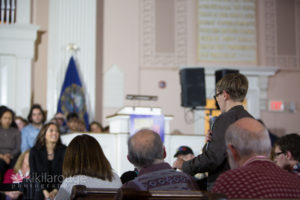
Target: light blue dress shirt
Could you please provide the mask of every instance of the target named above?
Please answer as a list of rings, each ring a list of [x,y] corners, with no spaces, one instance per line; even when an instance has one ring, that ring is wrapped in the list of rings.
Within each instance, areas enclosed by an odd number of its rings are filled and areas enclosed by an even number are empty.
[[[28,149],[32,148],[34,146],[36,138],[40,130],[41,129],[39,129],[35,127],[31,124],[29,124],[22,129],[21,134],[21,149],[22,153]]]

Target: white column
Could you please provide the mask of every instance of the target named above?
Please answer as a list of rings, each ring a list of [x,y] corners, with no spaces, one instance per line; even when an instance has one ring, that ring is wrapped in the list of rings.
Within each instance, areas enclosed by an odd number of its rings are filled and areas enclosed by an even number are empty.
[[[27,117],[27,116],[29,112],[31,100],[31,69],[32,63],[31,58],[17,58],[16,63],[16,71],[15,76],[16,74],[15,83],[15,96],[16,96],[15,100],[15,104],[13,108],[15,108],[17,112],[18,115],[23,115],[21,116]]]
[[[51,118],[56,112],[58,100],[70,56],[70,52],[67,52],[66,47],[69,43],[75,43],[79,48],[76,54],[77,68],[80,74],[81,82],[83,83],[84,87],[89,114],[90,118],[93,118],[95,107],[95,85],[96,83],[95,78],[96,67],[95,54],[96,50],[95,46],[96,42],[96,0],[50,0],[49,20],[48,63],[47,101],[48,118]]]
[[[15,105],[13,96],[15,96],[14,93],[15,90],[13,90],[14,86],[15,85],[11,85],[14,83],[14,78],[12,75],[15,71],[16,60],[15,56],[1,55],[0,56],[0,101],[0,105],[6,105],[11,107],[11,106]]]
[[[16,15],[16,23],[21,24],[30,24],[31,10],[31,0],[17,0],[16,3],[17,4],[16,7],[17,12]]]
[[[34,55],[34,43],[36,39],[37,35],[38,26],[27,24],[29,25],[21,24],[14,24],[12,25],[8,25],[0,26],[0,69],[1,75],[0,96],[1,94],[0,103],[2,105],[7,105],[15,111],[17,115],[27,116],[30,107],[31,89],[31,73],[32,59]]]

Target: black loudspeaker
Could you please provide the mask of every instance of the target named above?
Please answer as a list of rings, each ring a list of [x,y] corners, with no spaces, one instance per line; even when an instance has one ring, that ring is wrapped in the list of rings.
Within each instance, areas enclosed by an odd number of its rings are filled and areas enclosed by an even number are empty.
[[[239,70],[226,69],[223,69],[215,71],[215,83],[217,84],[218,81],[223,78],[226,74],[235,73],[239,73]]]
[[[181,70],[180,71],[181,95],[181,106],[186,107],[190,107],[194,108],[200,106],[206,106],[206,100],[205,81],[205,77],[204,68],[186,68]]]
[[[215,71],[215,85],[217,85],[217,82],[223,78],[226,74],[235,73],[239,73],[239,70],[227,69],[223,69]],[[215,104],[217,109],[221,109],[220,108],[218,104],[216,100]],[[217,93],[216,89],[215,88],[215,93]]]

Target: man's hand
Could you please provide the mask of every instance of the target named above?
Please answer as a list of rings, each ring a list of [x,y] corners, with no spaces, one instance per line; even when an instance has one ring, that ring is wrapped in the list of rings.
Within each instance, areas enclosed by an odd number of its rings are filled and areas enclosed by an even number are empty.
[[[210,131],[209,129],[207,133],[205,136],[205,143],[207,143],[211,141],[212,133],[211,129]]]
[[[54,199],[58,191],[57,189],[53,189],[49,194],[50,199]]]
[[[184,160],[180,158],[177,158],[173,164],[173,168],[179,169],[182,170],[182,168]]]
[[[6,195],[12,199],[16,199],[21,195],[19,194],[23,194],[21,192],[17,191],[8,191],[10,192],[5,192],[5,196]]]
[[[47,190],[43,190],[43,194],[46,200],[48,200],[50,197],[50,195],[48,191]]]

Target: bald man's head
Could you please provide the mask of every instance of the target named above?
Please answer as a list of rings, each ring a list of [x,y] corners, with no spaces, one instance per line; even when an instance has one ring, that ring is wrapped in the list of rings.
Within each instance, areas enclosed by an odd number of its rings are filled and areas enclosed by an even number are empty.
[[[246,158],[255,155],[260,155],[269,156],[271,149],[271,143],[267,129],[260,123],[256,120],[252,118],[243,118],[230,125],[225,134],[225,138],[226,146],[231,145],[233,146],[242,158]]]
[[[263,126],[260,122],[255,119],[251,118],[243,118],[241,119],[236,121],[233,125],[239,127],[244,130],[247,131],[253,132],[253,134],[261,135],[260,133],[265,130],[265,126]]]
[[[132,163],[137,167],[145,167],[151,165],[157,160],[163,160],[164,158],[164,151],[163,144],[159,135],[155,132],[151,130],[145,129],[139,130],[136,134],[129,138],[128,143],[128,157],[131,163]]]

